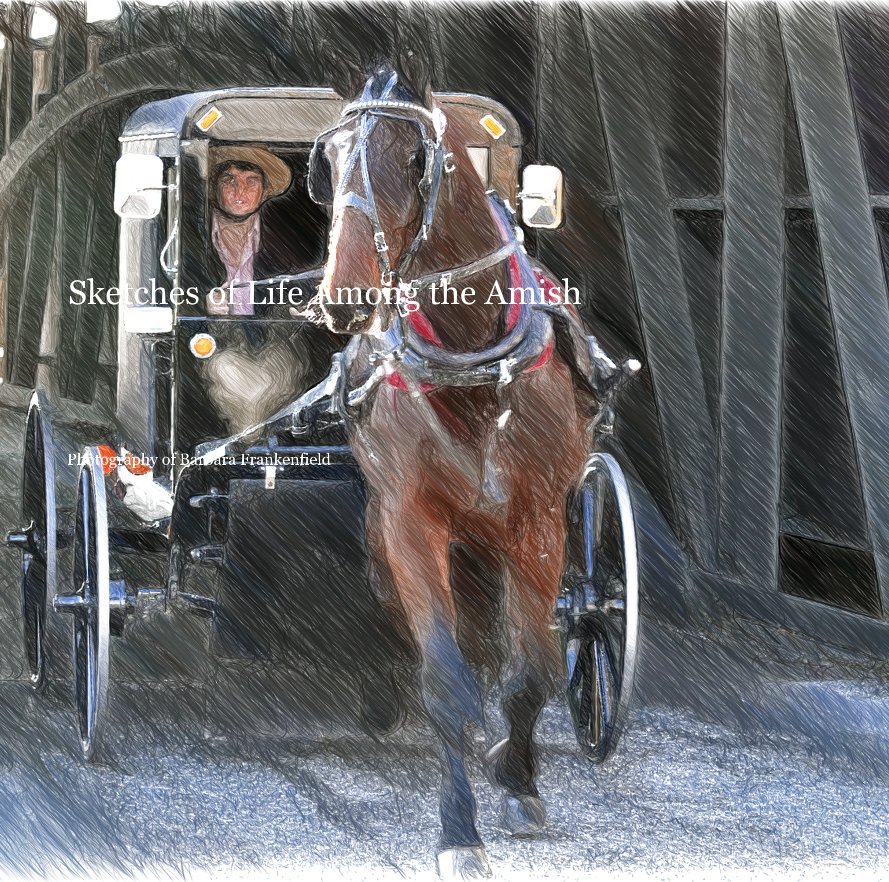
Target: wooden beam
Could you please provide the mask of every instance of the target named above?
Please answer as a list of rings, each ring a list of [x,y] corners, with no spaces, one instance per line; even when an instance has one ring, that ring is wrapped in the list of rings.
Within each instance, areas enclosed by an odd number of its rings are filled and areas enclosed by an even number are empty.
[[[784,84],[777,18],[774,6],[762,4],[729,4],[727,13],[723,268],[722,347],[720,411],[720,512],[719,551],[720,569],[732,569],[762,587],[777,587],[781,436],[781,370],[783,335],[783,130]]]
[[[645,343],[647,366],[651,374],[682,539],[697,561],[708,569],[716,566],[717,479],[715,431],[708,413],[701,367],[682,271],[674,218],[657,142],[654,117],[648,102],[642,55],[639,50],[640,30],[646,26],[637,9],[586,6],[582,12],[592,38],[595,73],[605,131],[622,218],[625,242],[635,286]]]
[[[795,3],[780,8],[779,13],[785,53],[822,253],[825,280],[835,332],[844,388],[860,473],[870,540],[875,554],[884,615],[889,611],[889,304],[880,252],[851,99],[835,6]],[[824,468],[830,468],[831,451],[824,450]]]

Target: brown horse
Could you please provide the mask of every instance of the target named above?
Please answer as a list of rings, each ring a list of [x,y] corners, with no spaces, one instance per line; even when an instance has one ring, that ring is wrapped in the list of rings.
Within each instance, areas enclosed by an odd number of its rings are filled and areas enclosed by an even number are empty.
[[[470,140],[437,109],[428,88],[407,87],[391,68],[376,71],[333,129],[316,142],[309,179],[316,200],[332,202],[333,220],[326,273],[318,295],[328,326],[335,332],[362,335],[350,348],[354,412],[349,421],[352,446],[369,488],[368,542],[377,571],[384,574],[404,613],[421,660],[420,685],[425,708],[441,744],[443,769],[439,874],[456,879],[490,874],[476,826],[476,806],[465,766],[466,724],[481,721],[482,705],[478,684],[457,642],[451,548],[456,542],[471,548],[502,574],[504,622],[510,656],[502,701],[509,734],[488,756],[491,777],[505,789],[505,820],[512,834],[529,835],[542,829],[546,818],[535,782],[534,726],[562,666],[551,626],[562,574],[566,539],[566,502],[589,455],[591,408],[573,383],[571,369],[554,348],[550,318],[543,311],[509,307],[488,296],[497,282],[501,291],[528,279],[530,263],[514,237],[504,206],[487,194],[463,145]],[[476,302],[433,305],[431,282],[449,271],[455,288],[473,287]],[[363,384],[367,394],[353,394]]]

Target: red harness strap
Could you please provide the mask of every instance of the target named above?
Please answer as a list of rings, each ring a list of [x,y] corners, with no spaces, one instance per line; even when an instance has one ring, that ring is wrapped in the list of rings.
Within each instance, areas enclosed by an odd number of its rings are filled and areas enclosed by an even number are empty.
[[[443,345],[429,319],[421,310],[417,309],[409,313],[408,321],[416,333],[425,340],[441,348]],[[561,289],[540,269],[534,266],[533,271],[544,297],[551,303],[559,302],[561,298]],[[507,307],[506,330],[510,331],[518,321],[522,304],[520,300],[516,301],[514,293],[512,303]],[[510,283],[512,288],[520,288],[520,270],[517,255],[513,254],[509,258]],[[555,345],[551,339],[538,360],[526,370],[532,371],[544,366],[551,358]],[[408,387],[405,381],[398,372],[393,372],[387,378],[387,382],[396,388],[407,391]],[[420,388],[425,393],[431,392],[436,388],[435,384],[423,383]],[[568,307],[574,311],[574,307]]]
[[[420,383],[420,391],[427,395],[431,406],[437,415],[459,440],[466,441],[471,440],[471,434],[465,424],[432,393],[438,388],[434,383]],[[409,314],[408,320],[413,328],[422,338],[439,347],[443,345],[427,316],[418,309]],[[540,269],[534,266],[533,271],[545,298],[550,302],[558,302],[561,298],[561,289]],[[521,303],[514,300],[507,308],[506,326],[508,331],[514,327],[520,315]],[[550,340],[538,360],[525,371],[533,371],[547,364],[551,358],[554,348],[554,341]],[[509,263],[511,287],[519,288],[520,273],[517,255],[510,255]],[[387,382],[396,389],[408,392],[408,386],[401,374],[396,371],[388,375]],[[397,413],[397,397],[394,404]]]

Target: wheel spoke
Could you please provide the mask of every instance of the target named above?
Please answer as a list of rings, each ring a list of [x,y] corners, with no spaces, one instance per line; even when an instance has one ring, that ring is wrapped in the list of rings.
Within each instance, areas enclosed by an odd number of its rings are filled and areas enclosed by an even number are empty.
[[[602,694],[598,684],[599,676],[598,666],[599,648],[599,641],[597,637],[592,642],[590,650],[592,663],[589,668],[589,679],[588,688],[590,692],[591,715],[590,719],[591,745],[595,750],[601,743],[603,732],[603,717]]]
[[[87,614],[89,620],[86,635],[85,698],[85,714],[84,739],[91,741],[94,733],[96,713],[96,704],[97,668],[96,649],[94,633],[94,613],[91,609]]]
[[[611,691],[614,681],[613,676],[614,672],[611,662],[607,636],[603,634],[595,643],[596,685],[599,692],[599,703],[602,714],[602,729],[606,732],[610,729],[613,723],[613,708]]]
[[[593,475],[594,487],[584,486],[582,493],[582,516],[583,522],[585,577],[589,583],[594,584],[597,564],[597,551],[601,544],[604,508],[603,477],[597,470]]]
[[[31,682],[36,685],[41,678],[43,667],[42,623],[45,612],[46,568],[40,558],[26,554],[23,561],[22,590],[23,621],[26,656]]]
[[[79,731],[82,740],[84,736],[86,714],[85,675],[87,665],[86,656],[86,636],[83,618],[80,614],[75,616],[73,628],[74,644],[75,707],[77,715]]]
[[[36,618],[35,627],[34,654],[34,663],[30,677],[32,682],[35,686],[39,684],[43,677],[45,666],[44,639],[44,616],[40,615]]]
[[[567,672],[567,677],[569,684],[569,688],[576,688],[576,683],[579,672],[577,668],[578,656],[580,649],[580,639],[573,638],[567,642],[566,649],[566,657],[565,657]]]
[[[90,580],[90,543],[91,521],[91,496],[88,471],[84,470],[81,474],[81,513],[80,536],[83,572],[84,590],[87,590]]]
[[[593,582],[595,575],[596,524],[595,519],[595,500],[592,491],[588,488],[584,488],[582,495],[582,514],[584,545],[584,574],[588,582]]]
[[[588,736],[592,734],[590,730],[594,714],[593,699],[593,692],[590,687],[590,676],[589,661],[586,650],[580,656],[578,663],[580,670],[580,676],[577,691],[578,700],[577,705],[578,710],[577,723],[586,730]]]

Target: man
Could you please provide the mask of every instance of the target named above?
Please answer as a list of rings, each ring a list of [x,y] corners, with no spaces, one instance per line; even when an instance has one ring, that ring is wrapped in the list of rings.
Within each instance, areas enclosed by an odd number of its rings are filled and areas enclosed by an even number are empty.
[[[251,302],[249,286],[229,289],[232,282],[248,282],[253,279],[267,277],[282,270],[269,268],[267,256],[261,253],[262,233],[259,210],[266,201],[287,192],[291,183],[291,169],[280,159],[260,146],[227,146],[211,148],[210,155],[212,166],[210,193],[213,206],[212,223],[212,243],[224,268],[225,277],[219,286],[226,291],[223,297],[220,291],[208,293],[207,312],[211,315],[254,315],[254,306]]]
[[[251,286],[231,287],[232,282],[246,283],[285,272],[292,268],[275,265],[282,258],[263,249],[264,232],[259,211],[267,201],[286,192],[291,184],[292,174],[287,164],[263,147],[243,145],[211,148],[210,198],[212,210],[211,242],[222,266],[215,268],[220,286],[207,294],[206,311],[211,316],[244,316],[244,322],[220,327],[213,331],[220,344],[218,351],[202,365],[209,396],[231,433],[235,434],[261,422],[304,390],[311,366],[308,352],[298,351],[280,331],[253,324],[251,317],[264,309],[251,303]],[[257,289],[257,298],[266,293]]]

